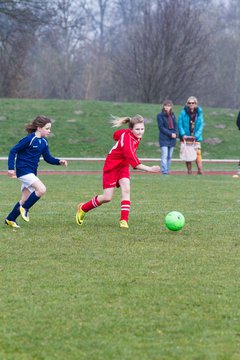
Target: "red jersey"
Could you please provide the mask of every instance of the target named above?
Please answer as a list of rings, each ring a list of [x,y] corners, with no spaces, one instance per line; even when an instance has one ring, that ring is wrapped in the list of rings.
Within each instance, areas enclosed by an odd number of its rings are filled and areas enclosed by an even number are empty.
[[[141,163],[136,154],[136,151],[139,145],[141,139],[134,136],[130,129],[123,129],[121,130],[117,130],[113,135],[114,140],[117,141],[107,156],[104,164],[103,171],[106,172],[119,168],[131,165],[134,168]]]

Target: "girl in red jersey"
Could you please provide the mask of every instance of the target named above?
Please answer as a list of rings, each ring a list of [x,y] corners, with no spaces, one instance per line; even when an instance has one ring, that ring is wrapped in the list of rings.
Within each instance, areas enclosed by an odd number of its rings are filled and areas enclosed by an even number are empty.
[[[121,205],[120,228],[128,228],[128,221],[131,203],[130,200],[130,164],[134,170],[135,169],[155,173],[160,171],[160,166],[147,166],[142,164],[136,155],[136,151],[138,147],[145,130],[144,119],[140,114],[133,117],[127,117],[115,118],[112,122],[114,127],[118,127],[128,123],[129,128],[116,131],[113,135],[113,137],[116,142],[108,154],[105,161],[103,169],[103,177],[102,181],[103,185],[103,194],[95,196],[89,201],[83,204],[79,204],[76,216],[76,223],[81,226],[87,212],[103,204],[111,201],[113,196],[115,187],[121,187]]]

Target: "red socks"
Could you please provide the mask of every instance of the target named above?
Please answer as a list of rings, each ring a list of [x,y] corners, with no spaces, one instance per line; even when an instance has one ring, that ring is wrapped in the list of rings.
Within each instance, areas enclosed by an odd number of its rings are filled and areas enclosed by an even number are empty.
[[[124,220],[128,222],[129,215],[131,202],[128,200],[122,200],[121,203],[121,219],[119,220]],[[81,209],[85,212],[87,212],[101,205],[98,200],[96,195],[94,198],[89,201],[85,203],[81,206]]]
[[[121,203],[121,219],[119,220],[126,220],[124,221],[128,222],[129,215],[131,202],[128,200],[122,200]]]
[[[97,196],[96,196],[88,202],[84,203],[81,207],[84,212],[87,212],[101,205],[97,199]]]

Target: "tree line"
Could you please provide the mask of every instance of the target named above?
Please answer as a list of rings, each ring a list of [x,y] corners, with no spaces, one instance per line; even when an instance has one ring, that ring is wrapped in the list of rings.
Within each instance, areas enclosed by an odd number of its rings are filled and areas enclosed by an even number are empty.
[[[79,99],[87,99],[155,103],[162,103],[164,99],[170,98],[176,103],[185,103],[187,96],[194,95],[198,97],[202,105],[218,107],[240,108],[240,2],[236,0],[223,1],[219,0],[51,0],[0,0],[0,97]]]

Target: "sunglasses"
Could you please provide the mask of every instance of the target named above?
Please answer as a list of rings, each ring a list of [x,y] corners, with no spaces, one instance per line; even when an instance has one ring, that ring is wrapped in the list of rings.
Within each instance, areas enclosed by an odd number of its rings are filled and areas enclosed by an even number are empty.
[[[194,104],[196,103],[194,102],[188,102],[189,105]]]

